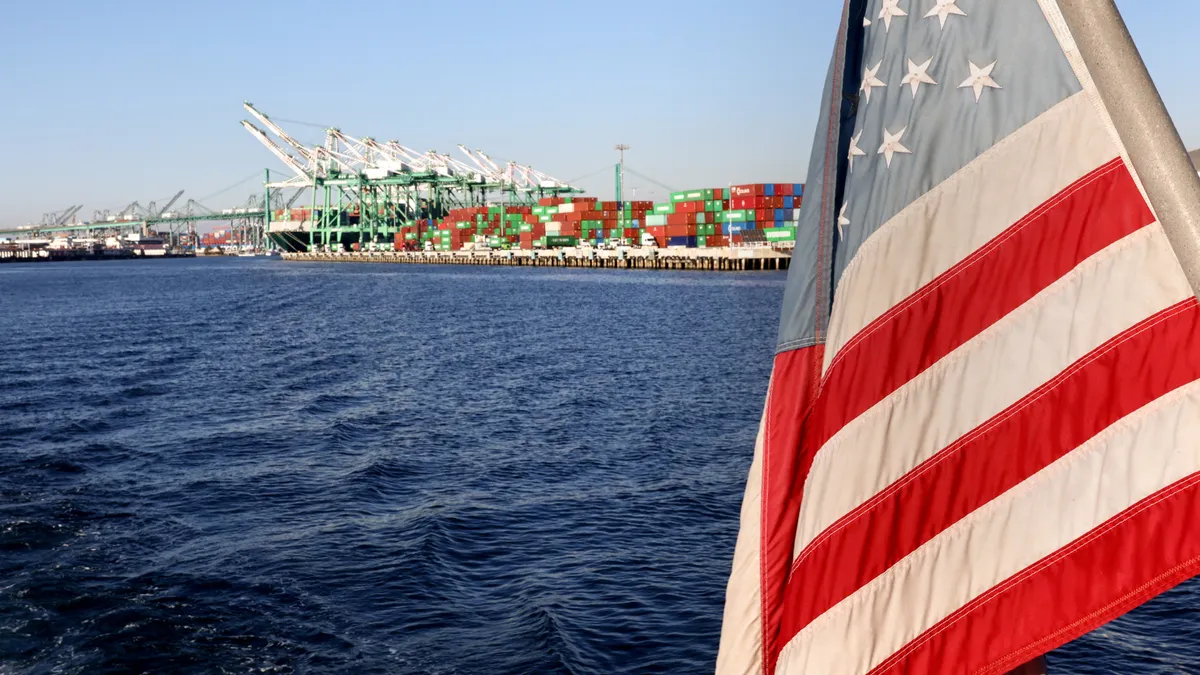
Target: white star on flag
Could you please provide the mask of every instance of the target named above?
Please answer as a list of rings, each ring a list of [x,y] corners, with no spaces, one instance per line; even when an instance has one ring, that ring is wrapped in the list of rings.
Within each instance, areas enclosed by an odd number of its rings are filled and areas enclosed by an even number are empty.
[[[981,68],[969,60],[969,64],[971,71],[971,76],[958,86],[961,88],[973,88],[976,102],[980,101],[982,92],[985,87],[1000,89],[1003,88],[991,78],[991,74],[997,62],[993,62],[985,67]]]
[[[894,154],[912,154],[910,150],[900,143],[901,139],[907,128],[902,129],[895,134],[891,134],[885,127],[884,132],[884,142],[876,153],[884,155],[887,166],[889,170]]]
[[[932,57],[924,63],[919,65],[910,59],[908,61],[908,73],[903,79],[901,84],[909,84],[911,87],[913,98],[915,98],[922,83],[934,85],[938,83],[930,77],[927,72],[932,62]]]
[[[867,18],[864,18],[863,25],[864,27],[868,27],[871,25],[871,21]]]
[[[900,0],[884,0],[883,5],[878,18],[883,19],[885,24],[885,32],[890,31],[890,25],[892,17],[902,17],[907,16],[907,12],[898,7]]]
[[[857,156],[864,156],[867,154],[858,145],[863,133],[861,129],[858,134],[852,137],[849,152],[849,169],[852,173],[854,164],[854,158]]]
[[[940,21],[941,27],[943,30],[949,15],[968,16],[963,10],[957,6],[957,0],[937,0],[935,6],[925,16],[925,18],[931,18],[936,16]]]
[[[848,207],[848,202],[843,202],[843,205],[839,214],[838,221],[837,220],[839,238],[844,238],[844,226],[849,225],[850,221],[846,216],[846,211]]]
[[[872,87],[887,87],[885,83],[877,78],[877,74],[882,66],[882,60],[873,68],[869,68],[864,71],[863,80],[860,90],[865,93],[865,102],[869,103]]]

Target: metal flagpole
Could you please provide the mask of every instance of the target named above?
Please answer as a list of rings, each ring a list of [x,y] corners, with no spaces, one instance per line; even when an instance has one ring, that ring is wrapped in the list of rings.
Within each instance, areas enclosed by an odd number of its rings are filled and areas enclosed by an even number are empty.
[[[1111,116],[1117,132],[1144,187],[1150,202],[1184,271],[1193,290],[1200,298],[1200,180],[1172,121],[1113,0],[1059,0],[1059,6],[1080,53]]]

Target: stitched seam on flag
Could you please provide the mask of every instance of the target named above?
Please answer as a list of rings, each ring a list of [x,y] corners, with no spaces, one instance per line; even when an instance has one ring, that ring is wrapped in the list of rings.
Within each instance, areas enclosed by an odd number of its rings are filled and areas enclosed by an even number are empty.
[[[884,223],[864,241],[841,275],[843,280],[857,274],[857,268],[865,264],[862,260],[880,246],[881,235],[897,228],[908,212],[924,208],[926,203],[940,198],[952,182],[961,182],[959,177],[977,174],[983,171],[982,164],[989,162],[992,157],[1020,140],[1023,136],[1020,132],[1051,114],[1056,113],[1069,102],[1085,93],[1081,91],[1068,97],[998,142],[945,180],[917,199],[891,219]]]
[[[931,639],[951,628],[998,595],[1023,582],[1035,574],[1059,561],[1148,509],[1166,500],[1200,482],[1200,473],[1195,473],[1166,488],[1134,505],[1104,524],[991,589],[955,612],[953,618],[938,628],[911,642],[873,670],[889,668],[927,642]]]
[[[771,403],[774,391],[775,377],[773,371],[769,385],[765,405],[766,414],[763,423],[763,454],[762,479],[760,502],[759,563],[760,618],[759,637],[761,641],[761,659],[763,675],[768,672],[767,668],[769,645],[766,632],[769,628],[767,620],[769,596],[766,586],[768,578],[767,571],[767,537],[771,523],[768,517],[768,507],[770,494],[771,476],[768,472],[772,466],[770,461],[771,437]]]
[[[990,601],[995,596],[1022,582],[1030,576],[1053,564],[1145,510],[1176,494],[1200,479],[1200,473],[1196,473],[1149,496],[1103,524],[997,585],[992,587],[946,618],[943,625],[911,642],[873,670],[892,666],[917,648],[964,619],[971,612]],[[1126,421],[1133,417],[1143,418],[1152,414],[1149,410],[1157,411],[1192,393],[1193,386],[1189,385],[1159,399],[1110,427],[1072,452],[1092,452],[1102,440],[1128,428],[1132,423]],[[951,539],[961,538],[966,528],[960,528]],[[1028,492],[1031,488],[1027,487],[1020,492]]]
[[[971,356],[970,352],[979,349],[1004,335],[1003,328],[1019,320],[1033,301],[1047,293],[1069,285],[1079,285],[1082,277],[1103,263],[1122,254],[1135,243],[1142,234],[1158,223],[1153,223],[1129,234],[1083,261],[1068,273],[1013,310],[898,389],[833,434],[816,453],[809,473],[804,482],[805,494],[809,491],[809,481],[825,463],[832,462],[830,449],[851,424],[866,425],[873,419],[894,409],[916,395],[916,383],[921,382],[921,378],[930,379],[943,376],[944,372]]]
[[[814,302],[814,337],[819,339],[823,332],[822,319],[826,281],[825,276],[829,219],[836,207],[831,201],[830,168],[832,163],[836,181],[837,159],[835,149],[835,137],[840,135],[841,116],[838,111],[843,97],[843,85],[848,18],[850,0],[845,0],[835,50],[835,56],[832,69],[829,118],[825,151],[825,161],[822,182],[822,194],[818,236],[818,244],[816,263],[816,282]],[[763,672],[771,672],[765,668]]]
[[[1009,419],[1019,414],[1041,399],[1055,392],[1073,375],[1124,344],[1170,319],[1195,307],[1196,298],[1188,298],[1125,331],[1116,338],[1073,364],[1042,386],[985,423],[959,439],[888,487],[825,530],[804,549],[793,564],[791,570],[793,574],[803,561],[809,557],[819,545],[851,525],[884,500],[957,454],[973,441]]]
[[[1111,438],[1183,398],[1193,395],[1200,387],[1200,380],[1168,393],[1116,422],[1069,453],[1005,493],[1010,502],[1016,502],[1041,485],[1037,477],[1054,473],[1065,473],[1084,456],[1094,452]],[[893,566],[888,572],[898,577],[917,563],[918,559],[933,555],[927,552],[933,542],[953,543],[971,535],[971,528],[967,525],[984,517],[979,515],[998,502],[999,497],[975,510]],[[853,595],[819,617],[853,614],[874,592],[888,575],[885,573],[867,583]],[[953,617],[974,603],[1002,588],[1002,584],[991,588],[946,618]],[[896,655],[873,669],[881,668],[892,660]],[[811,628],[811,624],[797,636],[802,635]]]
[[[1085,176],[1071,186],[1046,202],[918,291],[896,305],[857,334],[841,348],[826,371],[826,379],[853,348],[897,319],[905,310],[929,296],[972,267],[983,261],[986,256],[1002,246],[1042,216],[1082,190],[1124,166],[1119,157],[1115,158]]]
[[[783,343],[777,346],[776,355],[789,351],[815,346],[822,343],[822,338],[816,336],[812,336]]]
[[[976,675],[1002,672],[1042,651],[1042,645],[1056,642],[1064,635],[1072,633],[1077,629],[1083,626],[1097,627],[1109,620],[1108,613],[1136,598],[1140,601],[1154,596],[1160,588],[1188,578],[1194,573],[1190,570],[1200,564],[1200,556],[1196,556],[1172,568],[1123,596],[1082,618],[1040,639],[1012,652],[988,665],[975,671]],[[1092,629],[1087,627],[1083,632]]]

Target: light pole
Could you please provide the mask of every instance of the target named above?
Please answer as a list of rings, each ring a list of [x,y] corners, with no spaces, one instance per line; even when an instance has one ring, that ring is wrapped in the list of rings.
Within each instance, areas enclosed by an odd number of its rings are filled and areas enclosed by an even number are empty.
[[[631,149],[631,146],[624,144],[618,144],[614,147],[620,154],[620,163],[618,164],[616,180],[616,199],[623,215],[622,193],[624,154],[625,151]]]

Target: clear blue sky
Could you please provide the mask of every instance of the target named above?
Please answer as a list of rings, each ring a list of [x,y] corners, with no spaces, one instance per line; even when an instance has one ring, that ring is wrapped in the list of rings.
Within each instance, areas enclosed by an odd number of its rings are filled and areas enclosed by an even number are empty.
[[[566,181],[604,170],[580,183],[602,197],[611,194],[615,142],[629,143],[628,166],[672,188],[719,186],[734,182],[803,180],[841,0],[812,0],[537,2],[239,2],[55,1],[5,3],[0,9],[0,128],[5,130],[0,175],[0,225],[38,220],[42,213],[83,202],[88,218],[94,210],[165,199],[181,188],[199,200],[247,178],[246,182],[205,202],[214,207],[232,206],[256,189],[257,171],[280,164],[236,123],[245,116],[240,103],[248,99],[273,117],[339,126],[347,134],[397,140],[413,148],[451,151],[459,143],[536,167]],[[1117,0],[1188,147],[1200,146],[1200,97],[1192,64],[1200,23],[1194,0]],[[661,198],[663,190],[637,177],[638,198]],[[321,137],[318,129],[285,124],[309,142]]]

